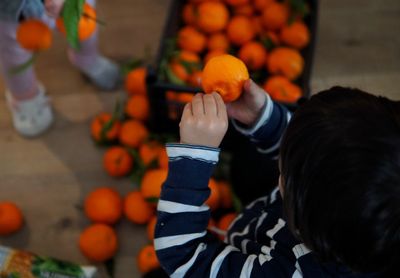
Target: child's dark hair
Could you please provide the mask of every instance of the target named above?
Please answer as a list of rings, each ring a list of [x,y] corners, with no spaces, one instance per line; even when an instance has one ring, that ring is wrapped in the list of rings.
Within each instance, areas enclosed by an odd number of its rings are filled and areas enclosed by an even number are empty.
[[[290,228],[322,261],[343,264],[357,272],[380,272],[388,274],[400,265],[400,104],[383,97],[374,96],[356,89],[335,87],[316,95],[296,111],[287,129],[281,144],[281,171],[283,183],[285,214]]]

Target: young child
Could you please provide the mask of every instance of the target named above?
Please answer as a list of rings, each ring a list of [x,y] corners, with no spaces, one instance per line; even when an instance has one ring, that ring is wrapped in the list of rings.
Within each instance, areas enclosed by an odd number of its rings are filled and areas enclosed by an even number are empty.
[[[399,277],[398,268],[400,261],[400,104],[383,97],[377,97],[358,90],[335,87],[314,96],[291,116],[284,107],[271,101],[270,97],[250,80],[245,86],[244,93],[239,100],[226,106],[218,94],[206,95],[199,94],[185,107],[180,124],[181,143],[168,145],[169,165],[169,175],[163,186],[158,206],[158,222],[156,228],[154,245],[162,267],[172,277],[359,277]],[[280,184],[270,195],[261,197],[246,207],[231,225],[224,243],[206,231],[211,211],[204,203],[209,196],[208,181],[218,159],[219,145],[224,136],[228,123],[228,115],[235,121],[235,125],[266,153],[273,157],[277,154],[280,144]]]
[[[37,79],[33,67],[31,67],[19,74],[11,74],[10,70],[25,62],[31,57],[32,53],[21,48],[16,39],[16,31],[18,27],[19,21],[25,18],[36,18],[40,19],[47,24],[52,27],[62,8],[65,0],[0,0],[0,62],[2,75],[7,88],[6,95],[7,103],[12,114],[13,122],[15,128],[21,135],[29,137],[36,136],[42,133],[49,128],[53,120],[52,110],[48,100],[45,94],[45,88]],[[97,49],[97,35],[96,33],[86,40],[81,42],[81,46],[79,52],[68,48],[68,57],[72,64],[85,75],[98,87],[103,90],[110,90],[117,86],[120,76],[119,67],[114,63],[100,54]],[[95,0],[86,0],[90,5],[95,6]]]

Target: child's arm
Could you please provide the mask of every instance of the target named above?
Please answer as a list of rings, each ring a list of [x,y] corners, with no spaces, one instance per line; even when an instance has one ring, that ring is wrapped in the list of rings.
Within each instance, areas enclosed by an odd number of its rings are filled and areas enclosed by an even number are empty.
[[[283,106],[272,101],[268,94],[262,89],[256,85],[253,81],[249,80],[245,85],[243,94],[238,100],[232,103],[228,104],[228,114],[233,120],[234,118],[233,124],[238,131],[247,136],[256,144],[260,152],[264,153],[273,158],[277,157],[281,138],[286,128],[291,116],[290,112]]]
[[[167,144],[167,149],[169,157],[169,174],[162,188],[161,196],[158,205],[158,221],[156,227],[154,245],[159,259],[162,266],[171,277],[217,277],[242,277],[246,277],[269,273],[279,275],[282,269],[290,271],[294,270],[294,264],[288,268],[282,267],[280,259],[272,260],[271,255],[262,254],[258,255],[245,254],[233,246],[226,244],[206,231],[210,215],[210,209],[204,204],[210,193],[208,183],[214,167],[218,160],[219,151],[218,147],[226,131],[228,122],[224,103],[219,95],[195,95],[191,104],[185,106],[180,126],[181,144]]]

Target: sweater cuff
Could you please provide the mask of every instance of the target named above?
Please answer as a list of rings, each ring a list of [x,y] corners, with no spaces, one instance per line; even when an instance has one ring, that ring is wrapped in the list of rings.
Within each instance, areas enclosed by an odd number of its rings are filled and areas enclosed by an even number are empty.
[[[274,105],[272,100],[268,94],[265,94],[266,98],[264,106],[260,115],[257,121],[250,127],[245,127],[235,120],[232,120],[232,123],[236,130],[243,134],[244,135],[252,137],[260,128],[268,122],[271,116],[273,109],[273,105]]]

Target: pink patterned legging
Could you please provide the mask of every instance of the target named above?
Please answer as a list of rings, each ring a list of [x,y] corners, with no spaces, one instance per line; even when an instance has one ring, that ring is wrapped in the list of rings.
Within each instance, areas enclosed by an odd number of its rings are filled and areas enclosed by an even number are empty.
[[[38,85],[38,81],[33,67],[31,67],[19,74],[11,74],[9,70],[27,61],[31,57],[32,53],[20,47],[16,39],[16,31],[19,23],[11,22],[4,22],[0,21],[0,58],[1,72],[6,85],[8,89],[16,100],[22,100],[32,97],[37,93]],[[97,31],[96,34],[81,43],[80,51],[77,51],[68,48],[68,55],[72,63],[79,68],[91,62],[98,55],[97,48]],[[41,19],[43,21],[51,27],[54,28],[54,19],[44,14]],[[86,2],[94,6],[96,1],[97,0],[86,0]]]

